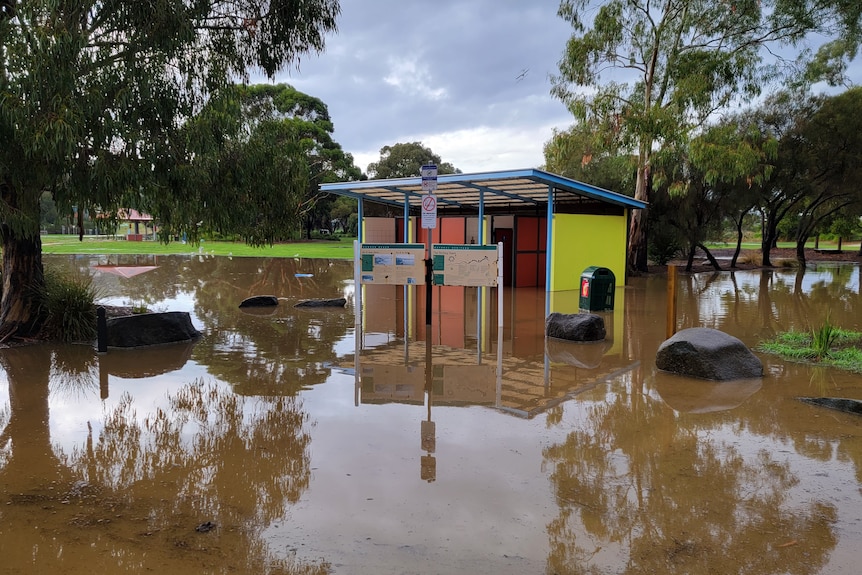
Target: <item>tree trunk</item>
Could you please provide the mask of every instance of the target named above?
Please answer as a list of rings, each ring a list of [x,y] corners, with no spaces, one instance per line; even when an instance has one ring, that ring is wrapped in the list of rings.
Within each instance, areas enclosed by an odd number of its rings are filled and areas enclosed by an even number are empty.
[[[805,245],[807,241],[808,237],[803,235],[798,238],[796,244],[796,254],[797,260],[801,268],[805,268],[806,262],[805,249]]]
[[[715,270],[720,270],[722,269],[719,263],[714,256],[710,251],[703,243],[700,243],[696,246],[703,250],[708,260]]]
[[[761,245],[762,255],[762,266],[767,267],[773,267],[770,258],[770,253],[777,236],[777,224],[773,213],[771,210],[768,214],[762,227],[762,241]]]
[[[0,224],[0,238],[2,238],[2,298],[0,298],[0,343],[12,337],[34,337],[39,333],[43,318],[40,313],[41,302],[44,292],[44,275],[41,256],[41,238],[39,234],[39,203],[35,202],[35,215],[33,212],[33,205],[26,202],[18,202],[18,194],[9,186],[3,186],[2,200],[8,210],[22,212],[26,210],[32,212],[16,216],[18,225],[14,228],[8,223]]]
[[[649,271],[648,270],[647,231],[648,233],[647,208],[640,210],[632,210],[629,232],[628,244],[627,265],[629,271],[635,274]],[[643,165],[638,167],[635,199],[648,203],[650,194],[649,175],[649,165]]]
[[[731,270],[737,267],[737,261],[739,256],[741,252],[741,246],[743,239],[743,230],[742,226],[743,224],[744,212],[735,223],[736,223],[737,238],[735,250],[731,260],[730,266]]]

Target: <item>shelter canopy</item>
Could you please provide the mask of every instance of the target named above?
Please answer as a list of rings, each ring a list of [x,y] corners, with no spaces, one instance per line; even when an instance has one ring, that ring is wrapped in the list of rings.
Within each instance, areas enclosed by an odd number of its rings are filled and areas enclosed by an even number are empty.
[[[610,205],[625,209],[641,209],[647,207],[646,203],[618,193],[536,169],[523,169],[465,174],[448,174],[438,176],[436,194],[438,210],[442,212],[481,212],[519,211],[528,208],[546,209],[550,198],[555,211],[584,210],[590,211],[590,205]],[[320,191],[401,207],[406,207],[416,211],[421,210],[421,198],[428,192],[423,192],[421,176],[405,178],[321,184]]]

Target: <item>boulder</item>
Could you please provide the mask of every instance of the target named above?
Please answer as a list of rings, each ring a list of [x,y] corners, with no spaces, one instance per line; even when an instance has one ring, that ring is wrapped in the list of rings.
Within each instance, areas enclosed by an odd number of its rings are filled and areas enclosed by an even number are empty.
[[[268,307],[277,306],[279,302],[277,296],[267,295],[262,295],[260,296],[255,296],[247,298],[239,304],[239,308],[258,307]]]
[[[160,313],[148,313],[116,317],[107,319],[107,346],[112,347],[136,347],[190,341],[201,335],[193,326],[188,312],[162,312]]]
[[[564,314],[553,311],[546,319],[546,333],[548,337],[576,341],[600,341],[605,339],[606,332],[603,318],[599,315],[583,313],[579,314]]]
[[[680,331],[660,345],[656,358],[656,365],[658,369],[686,376],[718,381],[727,381],[763,377],[763,363],[739,339],[717,330],[709,328],[688,328]]]
[[[344,308],[347,303],[346,299],[342,297],[343,298],[323,299],[304,300],[297,303],[294,307],[310,307],[314,308],[323,307],[337,307]]]

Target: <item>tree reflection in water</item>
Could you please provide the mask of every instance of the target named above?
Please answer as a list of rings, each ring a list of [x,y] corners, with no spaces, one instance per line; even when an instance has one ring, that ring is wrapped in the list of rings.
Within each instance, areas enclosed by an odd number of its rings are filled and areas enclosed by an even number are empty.
[[[303,573],[327,573],[326,563],[301,563],[271,549],[261,535],[268,526],[288,520],[289,510],[310,482],[310,423],[299,398],[293,396],[243,398],[214,383],[194,381],[169,394],[165,403],[139,416],[134,399],[127,393],[105,413],[103,421],[67,454],[50,441],[48,375],[59,368],[49,347],[32,346],[1,351],[0,360],[9,380],[9,411],[0,411],[0,492],[6,500],[0,532],[0,550],[5,568],[22,571],[77,573],[114,572]],[[91,370],[75,361],[74,371],[63,380],[70,386],[85,380]],[[208,521],[215,526],[209,533],[196,532],[195,527]]]
[[[569,433],[565,441],[545,448],[544,457],[559,506],[559,515],[547,526],[550,542],[548,573],[604,573],[601,563],[608,560],[618,573],[695,573],[798,574],[819,572],[838,540],[832,529],[838,510],[820,501],[801,506],[789,500],[786,491],[800,481],[782,461],[764,449],[753,455],[743,454],[734,444],[724,440],[713,418],[705,426],[678,421],[678,417],[699,417],[676,414],[661,402],[648,398],[636,401],[633,395],[620,394],[606,403],[589,405],[583,428]],[[804,540],[804,549],[789,549]],[[738,426],[729,418],[724,424]]]

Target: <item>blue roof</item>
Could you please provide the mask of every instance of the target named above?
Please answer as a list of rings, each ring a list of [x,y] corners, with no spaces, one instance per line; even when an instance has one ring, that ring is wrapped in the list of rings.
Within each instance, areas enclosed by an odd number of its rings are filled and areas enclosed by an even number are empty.
[[[436,194],[438,208],[444,212],[448,208],[478,208],[481,201],[486,209],[500,207],[522,207],[526,205],[546,206],[550,189],[554,189],[554,205],[582,203],[586,201],[596,201],[632,209],[644,209],[648,204],[631,197],[537,169],[523,169],[465,174],[438,175]],[[422,189],[422,177],[417,177],[320,184],[320,191],[400,206],[408,202],[411,207],[419,208],[422,196],[426,194]]]

